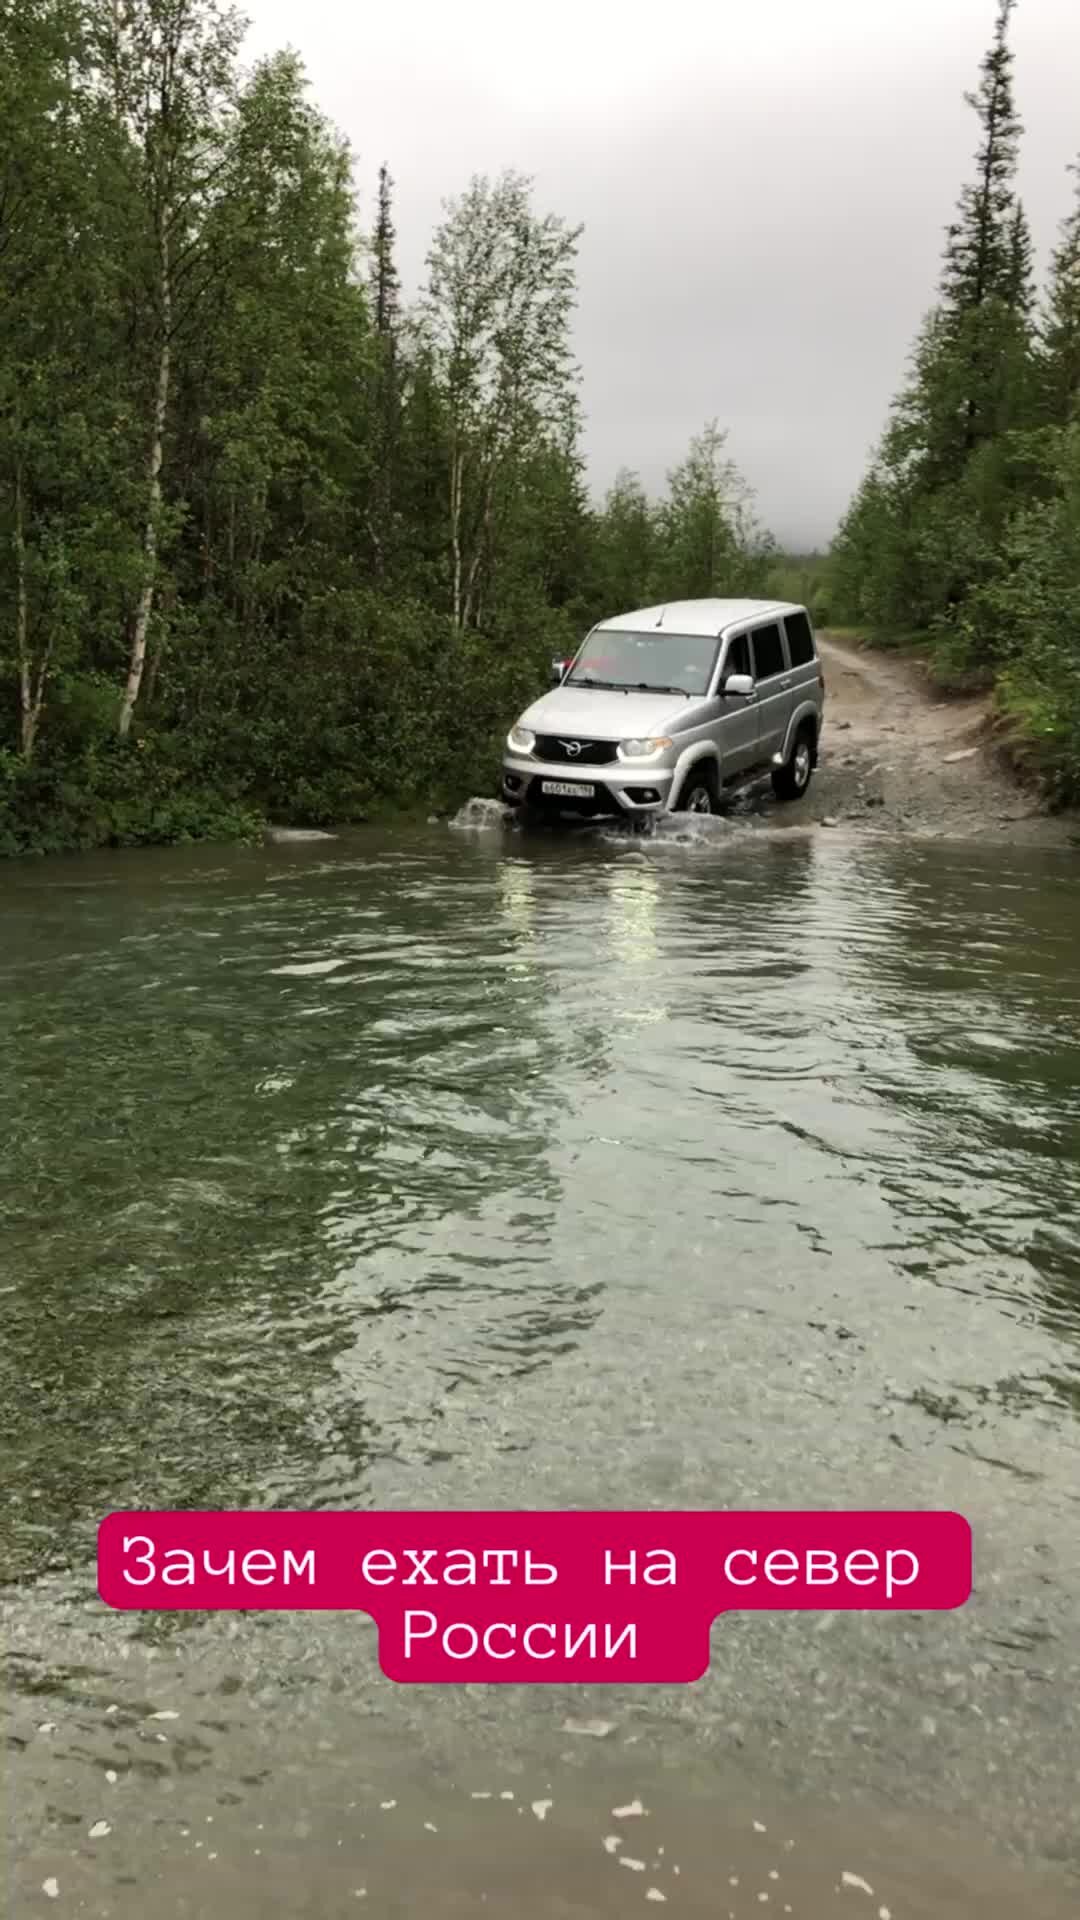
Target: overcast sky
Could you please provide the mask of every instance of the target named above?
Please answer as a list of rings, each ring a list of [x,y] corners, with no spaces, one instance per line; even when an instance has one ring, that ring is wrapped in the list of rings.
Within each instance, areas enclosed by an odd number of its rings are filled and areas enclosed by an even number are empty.
[[[582,224],[577,329],[591,486],[599,495],[624,464],[656,492],[696,431],[712,417],[729,429],[729,450],[756,491],[760,516],[786,544],[826,543],[862,470],[936,281],[944,227],[971,166],[979,127],[963,100],[994,30],[995,0],[603,0],[270,0],[247,0],[251,56],[289,44],[304,57],[317,103],[351,141],[368,213],[380,162],[395,175],[400,268],[407,291],[417,287],[442,202],[474,175],[513,168],[534,176],[537,207]],[[1043,264],[1071,195],[1066,166],[1080,148],[1080,5],[1077,0],[1020,0],[1013,27],[1018,105],[1026,126],[1020,183]]]

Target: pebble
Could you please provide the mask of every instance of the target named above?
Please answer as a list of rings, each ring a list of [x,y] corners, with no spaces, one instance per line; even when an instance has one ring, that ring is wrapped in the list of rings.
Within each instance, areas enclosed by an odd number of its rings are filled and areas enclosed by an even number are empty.
[[[56,1877],[50,1877],[42,1882],[42,1890],[48,1898],[55,1899],[59,1897],[59,1885]]]
[[[837,817],[829,815],[822,818],[820,823],[823,828],[835,828],[839,823]]]
[[[615,1730],[615,1723],[599,1720],[578,1721],[567,1721],[563,1723],[561,1730],[568,1733],[597,1738],[605,1738]]]
[[[103,1820],[99,1820],[92,1825],[89,1830],[89,1839],[97,1839],[105,1837],[111,1832],[111,1827],[109,1823]]]

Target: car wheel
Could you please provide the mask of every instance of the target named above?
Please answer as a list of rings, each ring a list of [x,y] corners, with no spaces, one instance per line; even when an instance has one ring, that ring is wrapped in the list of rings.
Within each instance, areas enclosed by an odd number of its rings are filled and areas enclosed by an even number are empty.
[[[714,781],[707,771],[691,769],[684,781],[676,800],[673,811],[681,813],[713,814],[717,812],[717,801]]]
[[[802,727],[797,735],[789,758],[783,767],[774,770],[772,776],[773,789],[777,798],[784,801],[793,801],[801,798],[808,788],[814,767],[813,737],[809,727]]]

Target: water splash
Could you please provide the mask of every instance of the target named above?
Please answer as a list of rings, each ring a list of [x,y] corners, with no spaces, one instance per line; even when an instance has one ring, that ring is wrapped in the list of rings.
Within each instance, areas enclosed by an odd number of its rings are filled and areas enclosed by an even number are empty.
[[[450,829],[457,831],[490,831],[504,829],[514,821],[514,809],[497,799],[474,796],[468,800],[448,822]]]

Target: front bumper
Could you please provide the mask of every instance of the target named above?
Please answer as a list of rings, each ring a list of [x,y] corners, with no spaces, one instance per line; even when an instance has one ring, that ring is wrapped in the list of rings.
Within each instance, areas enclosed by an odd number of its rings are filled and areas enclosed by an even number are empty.
[[[584,817],[642,815],[667,811],[675,769],[642,762],[637,765],[622,762],[595,767],[586,765],[578,769],[565,764],[544,763],[533,756],[507,756],[503,760],[502,797],[508,804],[547,814],[573,814]],[[545,784],[581,786],[592,790],[580,796],[544,792]]]

